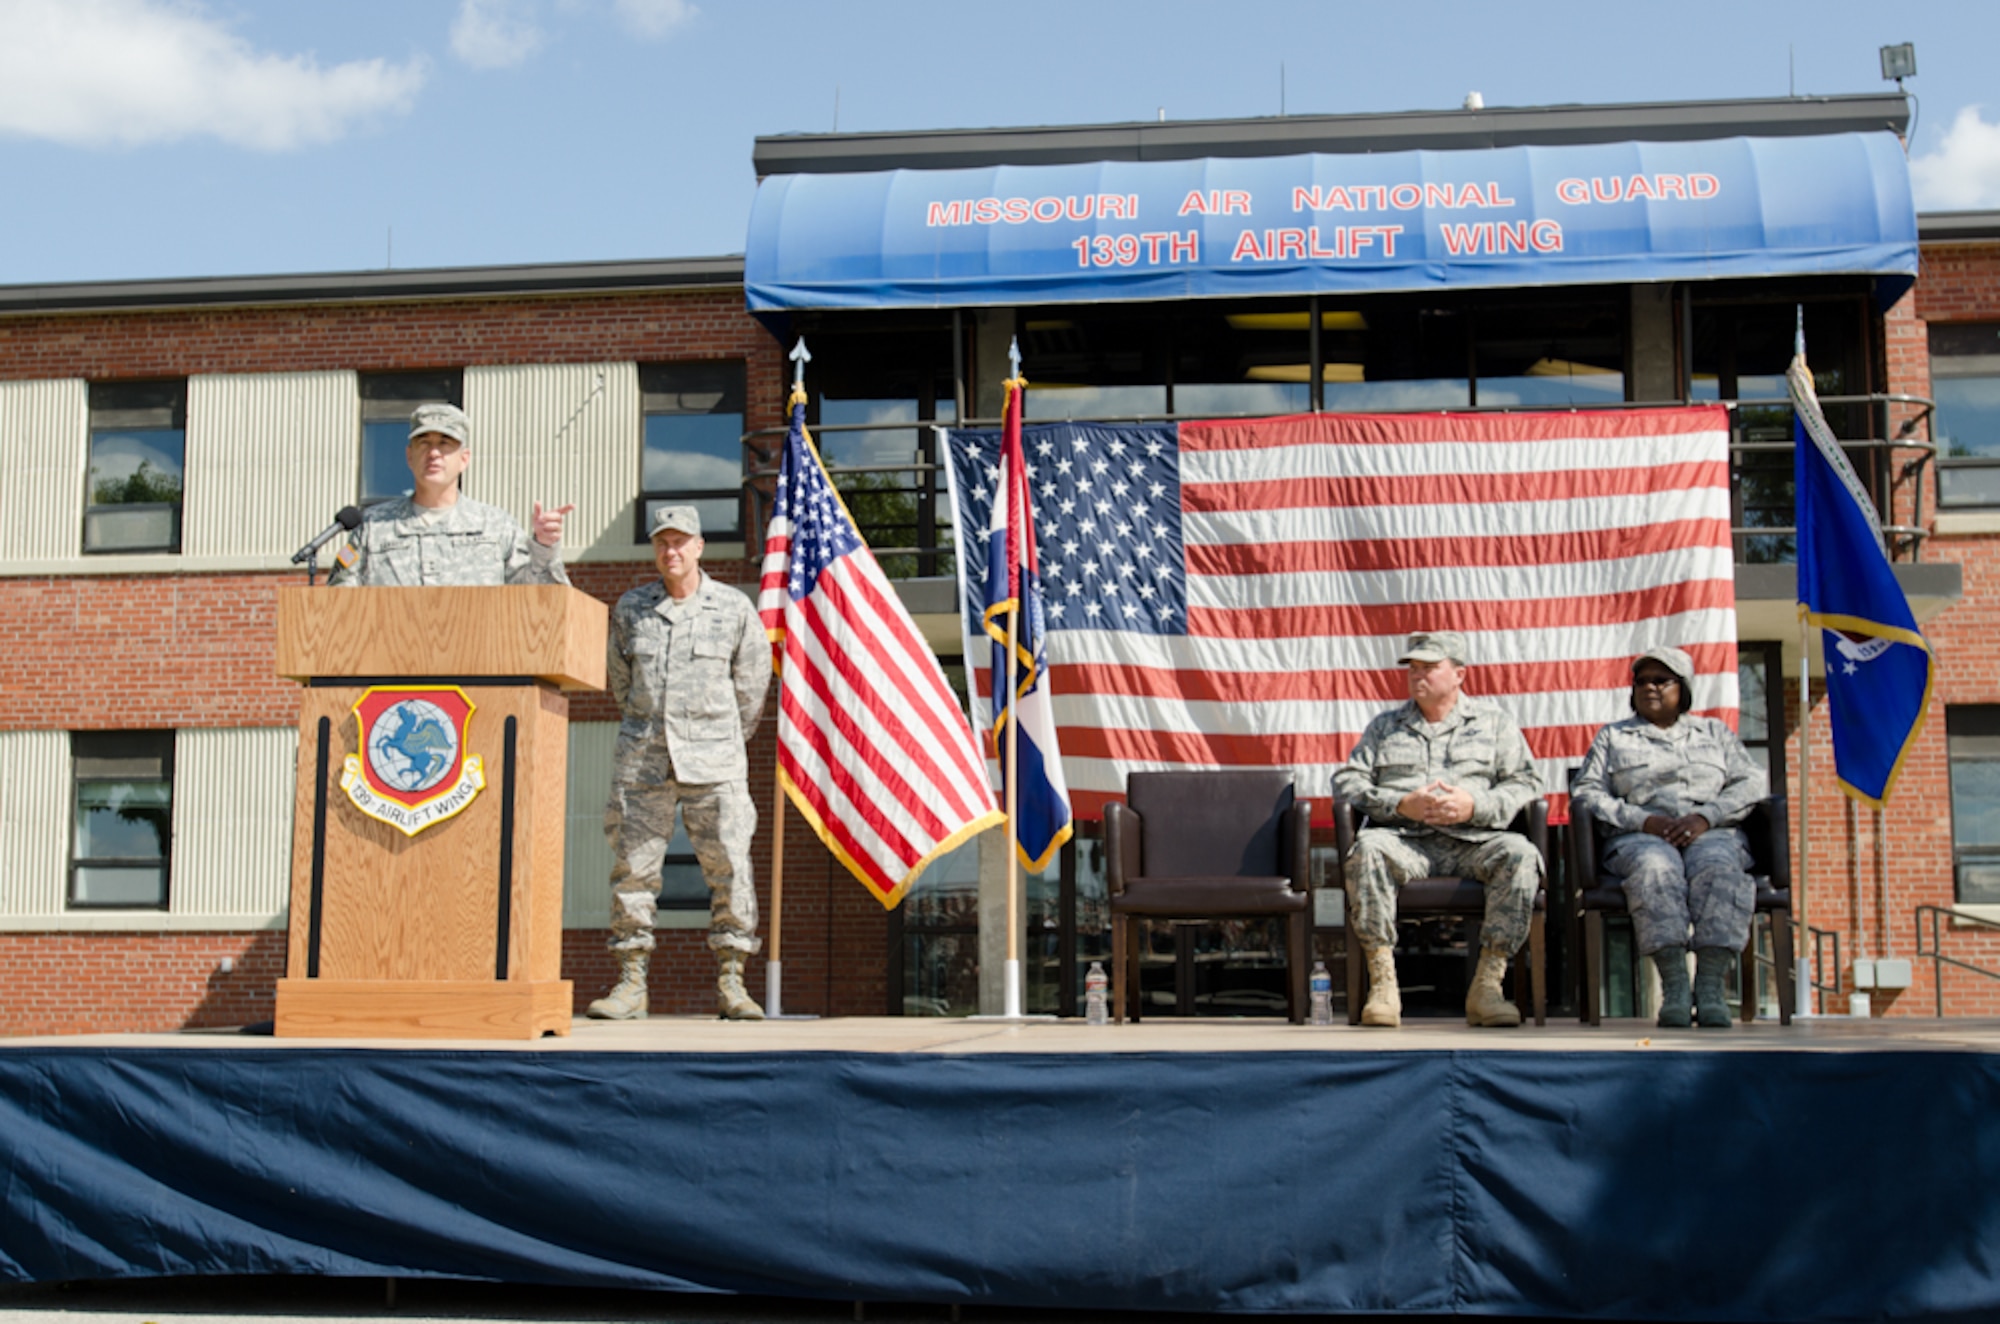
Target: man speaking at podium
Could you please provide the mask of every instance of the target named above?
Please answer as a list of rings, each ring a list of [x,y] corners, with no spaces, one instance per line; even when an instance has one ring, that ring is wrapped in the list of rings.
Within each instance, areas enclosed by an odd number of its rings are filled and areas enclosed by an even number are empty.
[[[639,1019],[648,1015],[648,963],[655,944],[653,921],[663,862],[679,811],[711,895],[709,945],[718,958],[717,1006],[725,1020],[762,1020],[764,1015],[742,980],[746,959],[759,948],[750,849],[758,815],[748,787],[747,739],[757,726],[772,675],[768,643],[756,610],[744,593],[706,577],[698,564],[704,546],[698,511],[684,504],[657,509],[649,527],[660,578],[625,593],[613,610],[607,647],[607,687],[622,712],[605,826],[613,851],[610,947],[621,969],[618,984],[586,1009],[593,1019]]]
[[[449,404],[424,404],[413,412],[406,456],[415,481],[412,494],[371,505],[337,557],[330,586],[470,586],[535,583],[569,583],[559,553],[564,518],[574,505],[546,509],[536,501],[532,515],[533,537],[528,536],[505,511],[461,495],[458,482],[470,462],[470,420],[463,411]]]

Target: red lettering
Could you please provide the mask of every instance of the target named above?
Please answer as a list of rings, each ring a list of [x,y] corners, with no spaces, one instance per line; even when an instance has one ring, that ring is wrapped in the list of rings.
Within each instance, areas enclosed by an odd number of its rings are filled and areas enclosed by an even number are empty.
[[[933,201],[928,205],[926,223],[927,227],[956,226],[963,224],[963,203],[956,201],[948,204]]]
[[[1384,186],[1372,185],[1362,187],[1356,190],[1362,200],[1361,210],[1387,210],[1387,192]]]
[[[1557,182],[1556,193],[1561,202],[1580,206],[1589,202],[1588,187],[1583,179],[1567,178]]]
[[[1055,197],[1044,197],[1033,201],[1030,213],[1037,222],[1052,222],[1061,218],[1063,214],[1063,200]]]
[[[1002,208],[1002,219],[1011,224],[1023,224],[1030,218],[1030,201],[1023,198],[1011,198],[1004,201]]]
[[[1658,196],[1663,200],[1670,195],[1685,200],[1687,196],[1685,176],[1677,174],[1663,174],[1655,177],[1655,185],[1658,190]]]
[[[1255,231],[1247,229],[1240,233],[1230,259],[1233,263],[1245,259],[1262,261],[1265,255],[1258,245]]]
[[[1480,251],[1480,241],[1479,226],[1463,223],[1448,223],[1439,226],[1449,256],[1462,256]]]
[[[1497,183],[1489,181],[1486,187],[1486,194],[1485,205],[1493,208],[1512,207],[1516,204],[1512,198],[1500,198]]]
[[[1340,257],[1339,251],[1332,249],[1323,249],[1320,245],[1320,232],[1318,226],[1306,229],[1308,244],[1308,256],[1313,259],[1330,259]],[[1336,244],[1340,232],[1336,229]]]
[[[1422,189],[1414,184],[1404,183],[1392,187],[1389,191],[1389,200],[1392,207],[1401,210],[1414,209],[1422,204],[1424,195]]]
[[[1077,221],[1091,219],[1096,213],[1096,196],[1086,195],[1080,199],[1073,194],[1064,199],[1063,214],[1068,220]]]
[[[1593,177],[1590,182],[1592,196],[1596,201],[1604,203],[1614,203],[1622,200],[1622,181],[1614,177],[1608,181],[1600,177]],[[1605,191],[1608,182],[1610,192]]]
[[[1375,234],[1382,238],[1384,256],[1390,258],[1395,257],[1396,237],[1403,232],[1404,227],[1400,225],[1388,225],[1371,227]]]
[[[1294,187],[1292,197],[1292,207],[1295,212],[1309,210],[1316,211],[1320,209],[1319,186],[1313,185],[1306,187]]]
[[[1347,189],[1337,186],[1332,186],[1324,193],[1321,210],[1341,209],[1351,211],[1355,208]]]
[[[1156,264],[1161,260],[1159,255],[1161,243],[1165,240],[1166,234],[1159,232],[1149,232],[1138,237],[1147,247],[1147,260],[1149,264]]]
[[[1248,191],[1232,190],[1223,194],[1223,203],[1222,214],[1240,213],[1247,216],[1251,214],[1251,195]]]
[[[1170,263],[1184,262],[1199,263],[1199,231],[1191,229],[1186,232],[1184,240],[1178,232],[1170,232],[1168,236]]]
[[[1543,219],[1535,222],[1530,229],[1529,237],[1531,246],[1538,252],[1550,253],[1563,251],[1563,236],[1560,224],[1554,220]]]
[[[1189,192],[1178,210],[1177,215],[1184,216],[1190,214],[1209,214],[1209,209],[1205,204],[1202,192],[1198,189]]]
[[[1690,197],[1697,200],[1705,199],[1716,196],[1719,191],[1719,179],[1712,174],[1698,173],[1687,176]]]
[[[1634,174],[1626,185],[1626,200],[1636,200],[1642,197],[1655,200],[1657,196],[1644,174]]]
[[[1090,236],[1084,236],[1073,240],[1071,246],[1078,252],[1079,266],[1087,268],[1089,264],[1088,251],[1090,240]]]
[[[1426,183],[1423,187],[1423,205],[1427,208],[1453,208],[1458,205],[1453,184]]]
[[[1361,249],[1371,246],[1374,233],[1382,227],[1351,227],[1349,231],[1349,257],[1359,257]]]

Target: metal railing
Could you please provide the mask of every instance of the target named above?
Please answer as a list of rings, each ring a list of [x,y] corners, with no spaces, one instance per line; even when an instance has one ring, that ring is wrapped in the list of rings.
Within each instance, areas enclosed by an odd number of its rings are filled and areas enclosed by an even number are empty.
[[[1937,511],[1937,443],[1931,434],[1936,402],[1913,394],[1882,392],[1819,397],[1828,409],[1867,407],[1870,436],[1839,438],[1843,449],[1866,458],[1882,456],[1880,465],[1868,464],[1877,479],[1872,496],[1886,509],[1899,491],[1910,493],[1910,523],[1884,523],[1892,559],[1919,560],[1929,533],[1925,526],[1926,478],[1932,488],[1927,508]],[[949,506],[934,477],[944,466],[933,460],[898,464],[856,465],[826,464],[837,485],[847,477],[905,476],[906,482],[876,491],[888,497],[902,496],[912,501],[914,522],[900,521],[884,528],[914,528],[916,539],[906,546],[869,541],[878,558],[915,557],[925,566],[952,552]],[[783,426],[747,430],[741,438],[745,463],[743,489],[747,508],[746,555],[753,560],[761,556],[762,535],[775,467],[760,461],[766,444],[786,434]],[[1713,401],[1731,410],[1731,496],[1740,514],[1743,483],[1754,471],[1744,463],[1744,456],[1793,451],[1792,440],[1745,440],[1744,410],[1791,410],[1789,397]],[[1586,406],[1496,405],[1376,411],[1407,414],[1548,412],[1679,407],[1691,402],[1672,400],[1593,403]],[[813,426],[814,437],[854,433],[923,432],[937,426],[997,428],[1003,420],[973,417],[962,420],[919,419]],[[1100,424],[1135,424],[1276,417],[1268,414],[1230,414],[1203,412],[1028,419],[1029,424],[1061,421]],[[1738,561],[1748,560],[1745,547],[1753,539],[1794,537],[1796,524],[1732,524],[1731,532]],[[1912,411],[1891,434],[1891,413],[1898,408]]]
[[[1953,925],[1973,928],[2000,934],[2000,924],[1947,907],[1925,904],[1915,907],[1917,959],[1930,958],[1933,963],[1936,1015],[1943,1018],[1945,997],[1941,971],[1947,965],[1991,979],[2000,979],[2000,972],[1944,954],[1942,945],[1944,917],[1949,916]]]

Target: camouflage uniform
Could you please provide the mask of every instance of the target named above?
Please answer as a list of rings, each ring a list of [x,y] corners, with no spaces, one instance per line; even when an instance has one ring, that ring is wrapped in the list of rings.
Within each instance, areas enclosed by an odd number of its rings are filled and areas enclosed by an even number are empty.
[[[678,806],[711,893],[710,947],[717,951],[756,952],[758,913],[749,851],[758,816],[748,790],[746,741],[758,721],[771,678],[770,649],[755,609],[745,595],[704,575],[696,592],[683,602],[672,599],[658,579],[624,594],[613,611],[607,650],[608,687],[622,714],[605,828],[613,853],[612,950],[648,952],[654,948],[653,917],[661,882],[660,870]]]
[[[1429,724],[1412,700],[1371,720],[1346,764],[1333,775],[1333,790],[1378,824],[1361,830],[1345,863],[1351,923],[1366,946],[1394,946],[1397,892],[1404,883],[1428,876],[1474,877],[1486,887],[1486,912],[1480,935],[1481,948],[1511,953],[1526,942],[1534,897],[1542,882],[1543,859],[1527,839],[1505,827],[1543,787],[1531,754],[1518,726],[1495,704],[1462,693],[1441,723]],[[1473,816],[1464,824],[1434,826],[1405,819],[1396,810],[1403,797],[1438,780],[1472,793]]]
[[[452,505],[433,509],[422,507],[406,496],[370,506],[337,559],[328,584],[336,586],[450,586],[569,582],[558,550],[532,539],[504,510],[462,496]]]
[[[1745,944],[1754,903],[1754,882],[1747,871],[1752,862],[1743,833],[1735,827],[1767,793],[1767,779],[1735,734],[1720,720],[1684,714],[1664,730],[1637,714],[1600,729],[1571,787],[1573,812],[1590,814],[1610,829],[1603,857],[1603,871],[1623,882],[1640,952],[1647,955],[1667,947],[1722,948],[1739,952]],[[1649,815],[1677,818],[1693,813],[1712,825],[1683,850],[1642,830]]]

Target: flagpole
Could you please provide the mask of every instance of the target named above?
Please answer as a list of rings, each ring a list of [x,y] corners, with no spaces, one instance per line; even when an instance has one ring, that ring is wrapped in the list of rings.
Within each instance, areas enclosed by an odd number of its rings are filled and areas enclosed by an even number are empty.
[[[786,798],[783,787],[781,768],[774,768],[774,793],[770,936],[766,969],[766,990],[765,1009],[768,1019],[783,1016],[781,996],[782,979],[781,932],[784,843],[786,820]]]
[[[1007,928],[1007,955],[1004,967],[1004,997],[1003,1014],[1012,1020],[1021,1017],[1023,1008],[1019,951],[1018,897],[1020,882],[1020,855],[1018,831],[1018,680],[1019,658],[1016,643],[1018,608],[1008,611],[1007,642],[1008,663],[1007,688],[1009,718],[1006,735],[1005,790],[1011,849],[1008,853],[1006,924]]]
[[[1810,661],[1811,627],[1801,614],[1801,667],[1799,709],[1800,755],[1800,793],[1798,870],[1793,881],[1793,915],[1798,931],[1798,944],[1794,954],[1794,1016],[1811,1015],[1811,980],[1810,931],[1807,925],[1806,898],[1810,853]]]

